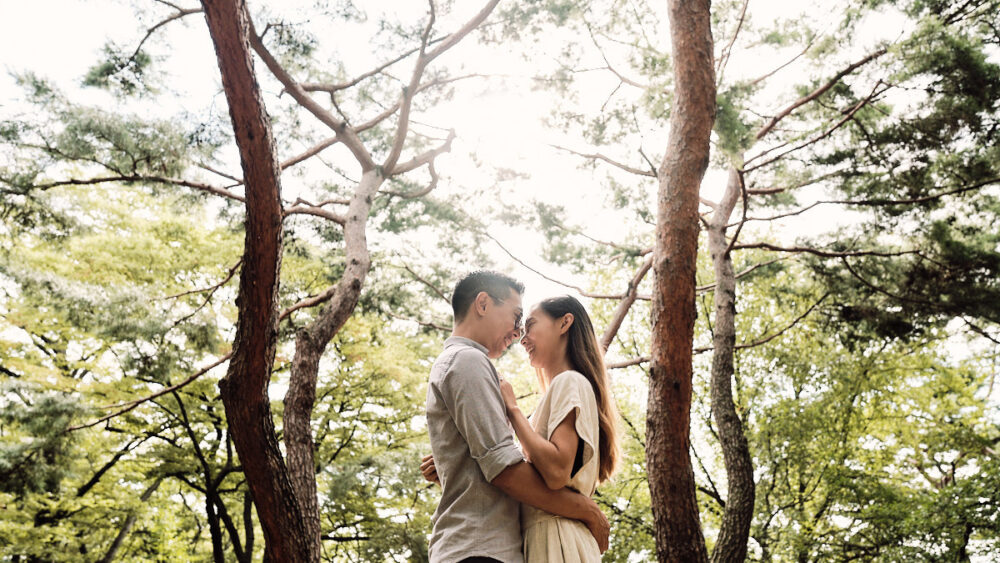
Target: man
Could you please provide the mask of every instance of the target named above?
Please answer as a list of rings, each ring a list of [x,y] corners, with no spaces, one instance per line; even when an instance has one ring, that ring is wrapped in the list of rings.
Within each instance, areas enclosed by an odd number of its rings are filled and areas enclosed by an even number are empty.
[[[602,552],[607,548],[609,523],[592,499],[568,489],[550,490],[531,465],[524,461],[521,452],[514,443],[500,391],[498,374],[490,359],[497,359],[520,335],[523,285],[509,276],[491,271],[477,271],[466,276],[456,285],[452,298],[455,323],[452,336],[446,340],[444,350],[432,367],[428,388],[426,413],[433,459],[426,458],[422,469],[428,479],[440,481],[443,496],[433,518],[434,526],[429,548],[430,563],[519,563],[523,562],[519,512],[519,503],[526,503],[551,513],[584,522],[595,536]]]

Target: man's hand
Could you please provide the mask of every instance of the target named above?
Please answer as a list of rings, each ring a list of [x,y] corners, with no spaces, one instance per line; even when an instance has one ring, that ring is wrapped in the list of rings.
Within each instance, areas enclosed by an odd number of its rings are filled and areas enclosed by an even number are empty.
[[[593,514],[583,521],[596,540],[602,554],[608,550],[609,546],[610,524],[604,513],[600,509],[590,498],[586,499],[593,505],[592,510]]]
[[[422,462],[420,466],[420,470],[426,480],[432,483],[436,483],[440,486],[440,482],[434,462],[433,455],[428,455],[422,458]]]

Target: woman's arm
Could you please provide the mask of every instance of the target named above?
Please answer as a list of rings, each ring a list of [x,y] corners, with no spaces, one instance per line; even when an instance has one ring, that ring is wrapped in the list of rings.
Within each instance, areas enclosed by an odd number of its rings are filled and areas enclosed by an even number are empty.
[[[565,487],[571,478],[571,473],[579,442],[579,437],[575,428],[576,410],[571,410],[552,433],[548,440],[536,433],[516,403],[516,398],[511,385],[503,379],[500,384],[509,419],[526,456],[537,470],[549,488],[555,490]]]

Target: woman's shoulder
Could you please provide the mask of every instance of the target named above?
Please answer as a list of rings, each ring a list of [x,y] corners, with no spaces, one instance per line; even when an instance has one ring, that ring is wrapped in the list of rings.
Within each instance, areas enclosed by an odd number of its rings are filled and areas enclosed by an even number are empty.
[[[589,380],[580,372],[573,370],[567,370],[556,376],[551,382],[550,387],[553,391],[584,390],[590,394],[593,394],[593,389]]]

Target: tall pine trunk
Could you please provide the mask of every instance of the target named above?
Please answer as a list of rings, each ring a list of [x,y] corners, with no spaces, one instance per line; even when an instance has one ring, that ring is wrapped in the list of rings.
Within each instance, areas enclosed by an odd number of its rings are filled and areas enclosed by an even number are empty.
[[[202,4],[217,56],[244,175],[246,194],[245,245],[237,300],[238,316],[232,356],[227,374],[219,384],[229,429],[254,501],[265,538],[265,558],[275,562],[306,562],[318,560],[318,554],[311,547],[303,521],[303,513],[294,493],[275,433],[267,390],[273,364],[276,343],[277,297],[282,246],[282,210],[280,198],[280,168],[276,158],[270,125],[255,77],[249,42],[250,21],[245,2],[241,0],[203,0]]]
[[[715,313],[711,375],[711,400],[712,410],[722,448],[728,483],[727,496],[719,535],[711,555],[712,563],[743,562],[747,554],[747,545],[753,512],[755,491],[753,477],[753,469],[746,437],[732,398],[732,379],[734,374],[735,330],[735,297],[736,279],[733,269],[729,242],[726,237],[727,225],[742,191],[742,180],[739,170],[731,167],[725,193],[714,211],[708,228],[710,253],[712,257],[716,284],[714,294]]]
[[[692,385],[692,348],[695,317],[695,279],[699,223],[698,212],[700,184],[708,163],[709,141],[715,114],[715,89],[709,0],[669,0],[669,7],[675,89],[668,143],[659,173],[657,224],[653,266],[655,276],[652,309],[652,337],[649,394],[647,416],[647,465],[654,522],[657,557],[660,562],[689,562],[708,561],[707,552],[701,528],[690,456],[690,412]]]

